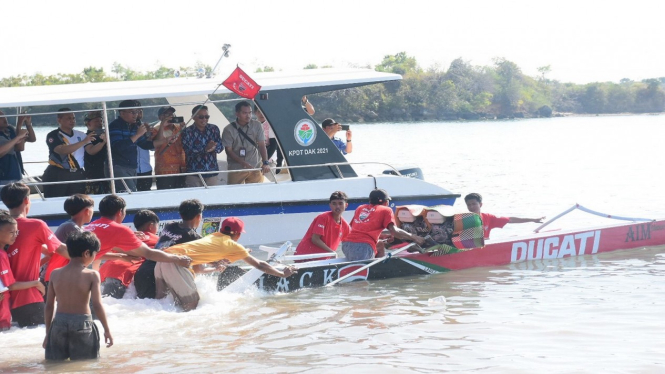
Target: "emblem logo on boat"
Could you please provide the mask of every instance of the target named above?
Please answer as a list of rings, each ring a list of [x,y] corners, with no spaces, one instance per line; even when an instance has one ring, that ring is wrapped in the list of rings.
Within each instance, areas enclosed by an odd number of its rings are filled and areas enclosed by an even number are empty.
[[[299,121],[296,125],[294,129],[294,135],[296,142],[302,146],[308,146],[312,144],[316,138],[317,133],[317,129],[315,125],[308,119],[304,119]]]

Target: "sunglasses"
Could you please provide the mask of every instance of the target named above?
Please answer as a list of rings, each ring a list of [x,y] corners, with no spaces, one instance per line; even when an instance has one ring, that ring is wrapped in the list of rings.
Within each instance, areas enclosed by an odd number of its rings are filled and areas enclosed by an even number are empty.
[[[197,118],[200,119],[209,119],[210,117],[210,115],[198,115]]]

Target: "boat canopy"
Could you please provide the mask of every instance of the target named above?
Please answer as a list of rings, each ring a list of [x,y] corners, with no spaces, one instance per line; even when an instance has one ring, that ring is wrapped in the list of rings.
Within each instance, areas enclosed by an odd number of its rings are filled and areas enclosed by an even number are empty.
[[[135,81],[105,82],[42,86],[29,86],[0,88],[0,107],[18,107],[96,102],[104,102],[134,99],[180,97],[211,94],[225,78],[224,73],[211,78],[197,78],[193,77]],[[326,86],[354,86],[398,80],[402,78],[399,74],[384,73],[366,69],[331,69],[311,69],[287,72],[270,72],[252,73],[251,77],[262,87],[261,91],[268,91],[314,87],[324,88],[317,91],[326,91]],[[225,87],[221,86],[216,93],[231,93]]]

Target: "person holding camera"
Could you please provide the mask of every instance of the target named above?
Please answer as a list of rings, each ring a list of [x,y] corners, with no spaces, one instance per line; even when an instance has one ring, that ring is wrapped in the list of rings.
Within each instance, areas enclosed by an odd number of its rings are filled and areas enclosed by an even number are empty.
[[[110,145],[112,153],[114,178],[133,177],[137,175],[138,147],[145,149],[152,149],[153,145],[145,135],[149,130],[149,125],[137,123],[140,106],[140,102],[136,100],[123,100],[119,106],[119,117],[109,124]],[[124,179],[125,182],[131,191],[137,191],[136,179]],[[116,180],[115,183],[116,192],[124,191],[125,187],[120,180]]]
[[[107,154],[106,139],[106,135],[103,126],[102,115],[102,111],[92,111],[85,114],[84,121],[88,130],[86,135],[94,134],[94,137],[90,143],[84,146],[85,151],[84,160],[84,174],[87,180],[96,179],[101,179],[105,178],[105,167],[108,158]],[[86,194],[106,194],[110,192],[110,185],[108,182],[101,181],[97,182],[88,182],[86,185]]]
[[[60,108],[57,115],[58,128],[48,133],[46,137],[46,143],[49,149],[49,164],[45,170],[42,179],[45,182],[77,181],[85,179],[83,170],[84,166],[84,146],[90,143],[94,138],[94,134],[86,134],[78,130],[73,130],[76,123],[75,114],[68,108]],[[77,193],[85,193],[85,184],[81,183],[69,183],[65,184],[44,185],[44,197],[51,197],[70,196]]]
[[[323,121],[321,125],[324,131],[339,150],[345,155],[352,153],[353,149],[352,142],[352,132],[348,126],[344,126],[340,124],[331,118],[328,118]],[[346,129],[346,143],[339,138],[334,135],[339,131]]]
[[[175,116],[175,109],[170,106],[163,106],[158,111],[158,115],[160,122],[158,131],[153,141],[155,148],[155,175],[169,175],[181,173],[186,171],[186,162],[185,155],[182,144],[181,131],[184,126],[184,118]],[[156,178],[157,189],[170,189],[185,187],[185,176],[174,175],[169,177],[160,177]]]

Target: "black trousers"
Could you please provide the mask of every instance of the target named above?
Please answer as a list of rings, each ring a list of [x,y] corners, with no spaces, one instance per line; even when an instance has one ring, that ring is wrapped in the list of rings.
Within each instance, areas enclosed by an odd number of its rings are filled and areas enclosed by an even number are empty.
[[[148,191],[151,189],[153,182],[153,178],[144,178],[140,179],[136,179],[136,185],[137,191]],[[151,176],[152,174],[152,169],[151,171],[142,173],[137,173],[137,176]]]
[[[31,327],[39,325],[44,323],[44,315],[45,303],[41,302],[27,304],[17,308],[11,310],[12,320],[18,323],[19,327]]]
[[[64,169],[51,165],[49,165],[45,170],[42,179],[45,182],[59,182],[84,180],[85,178],[82,168],[72,173],[68,169]],[[70,196],[74,194],[81,193],[81,194],[85,193],[85,183],[66,183],[68,184],[47,185],[43,186],[43,189],[45,197],[51,197]]]

